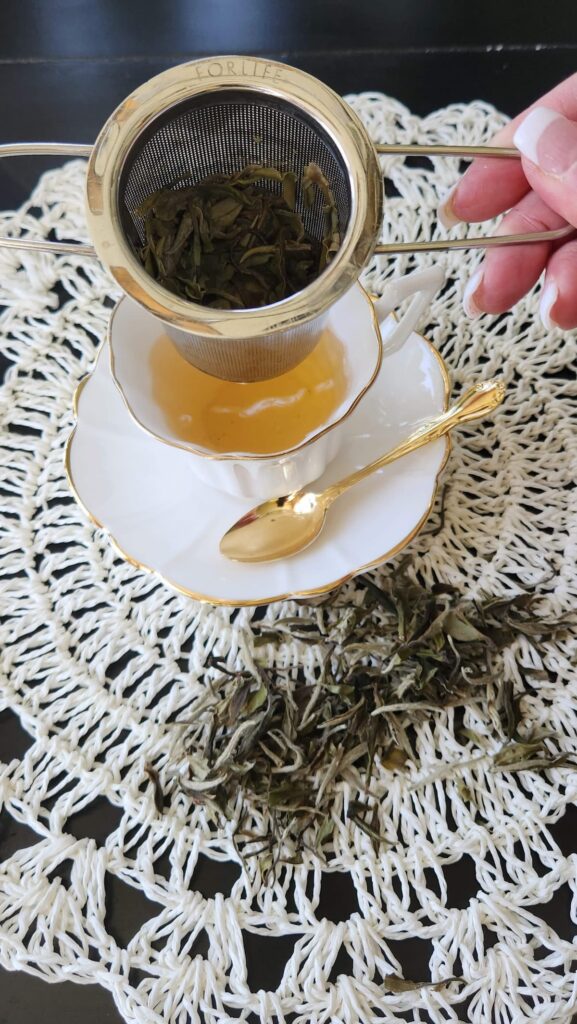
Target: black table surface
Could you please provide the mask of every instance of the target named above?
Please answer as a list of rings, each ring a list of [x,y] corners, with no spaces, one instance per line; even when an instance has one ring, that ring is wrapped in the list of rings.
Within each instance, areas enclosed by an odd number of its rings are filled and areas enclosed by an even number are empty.
[[[199,56],[231,53],[260,55],[293,64],[320,78],[340,93],[383,90],[421,115],[452,102],[485,99],[511,116],[577,68],[577,5],[574,0],[486,0],[482,3],[448,0],[210,0],[4,0],[0,6],[0,141],[67,141],[91,143],[111,111],[136,86],[167,67]],[[68,982],[52,986],[25,974],[0,971],[0,1024],[27,1024],[40,1018],[62,1024],[112,1024],[121,1020],[109,994],[98,986],[79,986]],[[16,206],[28,195],[40,172],[55,162],[18,158],[0,164],[0,209]],[[249,971],[257,987],[267,987],[267,978],[278,977],[277,950],[266,959],[248,949]],[[572,937],[566,894],[543,909],[543,915],[564,938]],[[17,720],[0,714],[0,760],[10,760],[17,745]],[[573,808],[556,827],[555,838],[566,853],[576,848],[577,809]],[[474,878],[464,864],[454,872],[453,885],[457,905],[465,906],[475,891]],[[126,901],[113,909],[113,915],[130,934],[132,920],[138,927],[139,901]],[[0,863],[13,849],[11,819],[0,813]],[[103,804],[95,814],[89,829],[106,831],[112,809]],[[428,966],[412,963],[415,970]]]

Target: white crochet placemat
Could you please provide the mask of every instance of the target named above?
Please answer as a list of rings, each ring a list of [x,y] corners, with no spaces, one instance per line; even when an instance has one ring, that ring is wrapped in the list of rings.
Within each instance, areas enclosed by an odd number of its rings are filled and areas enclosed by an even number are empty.
[[[468,787],[478,791],[483,813],[477,816],[453,778],[417,783],[462,755],[450,709],[418,727],[421,764],[404,773],[382,771],[375,781],[382,793],[382,817],[401,838],[377,856],[368,838],[343,824],[328,868],[310,856],[263,887],[255,858],[242,870],[229,832],[214,830],[202,807],[178,803],[159,817],[142,773],[145,761],[163,767],[169,740],[166,723],[206,691],[204,667],[211,652],[232,665],[250,663],[252,612],[196,604],[123,561],[72,500],[63,469],[63,447],[72,424],[72,397],[78,381],[90,369],[117,291],[96,260],[0,250],[0,338],[11,366],[2,390],[0,712],[11,708],[32,740],[21,759],[0,753],[0,806],[6,822],[28,838],[0,864],[0,964],[56,981],[96,982],[110,989],[125,1020],[169,1024],[260,1021],[264,1024],[391,1021],[566,1022],[576,1008],[575,945],[549,928],[539,910],[563,886],[572,892],[572,921],[577,922],[576,856],[563,855],[549,829],[577,799],[577,775],[565,769],[525,775],[487,774],[482,765],[462,772]],[[410,547],[421,580],[454,582],[465,593],[505,593],[547,577],[551,615],[576,606],[577,462],[575,367],[576,334],[546,333],[537,318],[537,295],[528,296],[510,315],[469,323],[461,311],[462,290],[478,256],[458,252],[446,258],[449,284],[433,303],[426,332],[443,353],[457,389],[479,377],[502,373],[509,387],[506,404],[485,427],[458,433],[448,468],[445,525],[437,535],[420,536]],[[452,106],[421,119],[381,93],[349,97],[376,141],[471,143],[488,140],[505,119],[483,102]],[[437,159],[413,166],[393,157],[383,161],[387,180],[386,238],[441,237],[434,213],[439,197],[457,179],[456,161]],[[14,215],[0,216],[0,233],[25,231],[36,237],[83,238],[83,164],[75,162],[44,176],[27,204]],[[575,644],[546,644],[548,678],[528,700],[530,719],[562,737],[564,750],[577,751]],[[374,972],[402,974],[399,941],[410,937],[429,943],[431,979],[462,975],[465,985],[405,992],[385,991]],[[274,990],[251,991],[246,967],[245,936],[259,937],[263,960],[279,935],[295,940]],[[110,934],[110,880],[139,892],[150,901],[141,925],[127,942]],[[353,882],[359,909],[343,920],[321,917],[318,898],[329,869]],[[108,836],[77,838],[66,822],[104,796],[116,809]],[[195,870],[204,858],[239,864],[236,881],[215,895],[195,889]],[[314,673],[320,654],[297,641],[258,653],[292,672]],[[467,855],[475,865],[476,890],[466,906],[455,906],[443,872]],[[387,275],[408,270],[416,261],[410,257],[373,261],[365,281],[376,293]],[[541,662],[527,639],[509,656],[508,670]],[[267,608],[264,622],[308,610],[289,602]],[[350,955],[348,974],[330,975],[340,949]],[[467,722],[483,731],[474,707]],[[354,582],[344,592],[354,602]]]

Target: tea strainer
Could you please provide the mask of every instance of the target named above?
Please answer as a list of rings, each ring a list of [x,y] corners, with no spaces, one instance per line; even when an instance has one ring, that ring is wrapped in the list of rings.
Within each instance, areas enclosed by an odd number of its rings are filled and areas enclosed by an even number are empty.
[[[250,381],[274,376],[296,365],[311,351],[320,336],[328,309],[355,283],[372,255],[513,244],[560,238],[572,228],[488,238],[377,244],[383,214],[383,186],[378,154],[519,157],[513,148],[374,145],[359,118],[336,93],[308,74],[287,65],[251,57],[231,56],[198,60],[171,68],[143,84],[119,105],[103,127],[93,147],[34,143],[0,146],[0,156],[46,154],[88,157],[86,196],[88,227],[94,246],[1,237],[0,246],[98,256],[124,292],[161,321],[185,357],[202,370],[227,379]],[[313,160],[328,180],[336,201],[342,246],[326,269],[309,286],[286,299],[258,309],[218,310],[181,299],[151,279],[136,254],[143,239],[143,224],[135,210],[148,195],[163,187],[188,187],[212,174],[233,172],[248,164],[272,165],[293,172],[299,182],[304,167]],[[308,209],[298,186],[296,205],[308,232],[320,240],[325,230],[321,195]],[[280,189],[278,183],[263,180],[263,188]]]

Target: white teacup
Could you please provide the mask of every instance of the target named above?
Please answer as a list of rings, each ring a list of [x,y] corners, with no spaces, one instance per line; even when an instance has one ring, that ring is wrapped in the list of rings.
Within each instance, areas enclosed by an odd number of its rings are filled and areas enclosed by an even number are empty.
[[[130,299],[124,297],[117,305],[110,320],[109,339],[112,374],[130,413],[139,426],[166,444],[186,450],[189,454],[191,470],[208,485],[238,496],[257,499],[282,495],[304,486],[321,475],[338,451],[343,439],[347,417],[367,392],[379,372],[382,357],[398,349],[410,334],[443,281],[443,272],[437,267],[395,279],[388,284],[384,296],[373,303],[360,284],[354,285],[330,310],[327,326],[333,345],[340,346],[344,372],[340,400],[323,421],[283,451],[256,450],[219,450],[216,446],[184,438],[160,403],[152,356],[160,341],[162,330],[158,320]],[[182,360],[182,372],[191,374],[190,408],[197,414],[216,378],[208,377]],[[396,305],[411,294],[415,296],[408,309],[398,321],[390,315]],[[241,389],[243,403],[250,397],[250,389],[263,388],[263,384],[229,384],[225,387]],[[264,385],[274,391],[275,381],[270,379]],[[228,420],[231,436],[235,434],[234,423]]]

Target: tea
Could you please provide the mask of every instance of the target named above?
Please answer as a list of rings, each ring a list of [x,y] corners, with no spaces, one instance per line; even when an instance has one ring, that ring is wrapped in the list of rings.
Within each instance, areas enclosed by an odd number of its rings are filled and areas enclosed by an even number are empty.
[[[160,336],[152,347],[150,358],[153,382],[153,398],[162,411],[170,432],[181,440],[218,453],[241,452],[268,454],[285,451],[297,445],[312,432],[319,430],[343,402],[347,391],[347,371],[344,345],[331,331],[325,331],[315,348],[302,363],[279,377],[256,383],[240,383],[225,381],[203,373],[184,360],[166,335]]]

